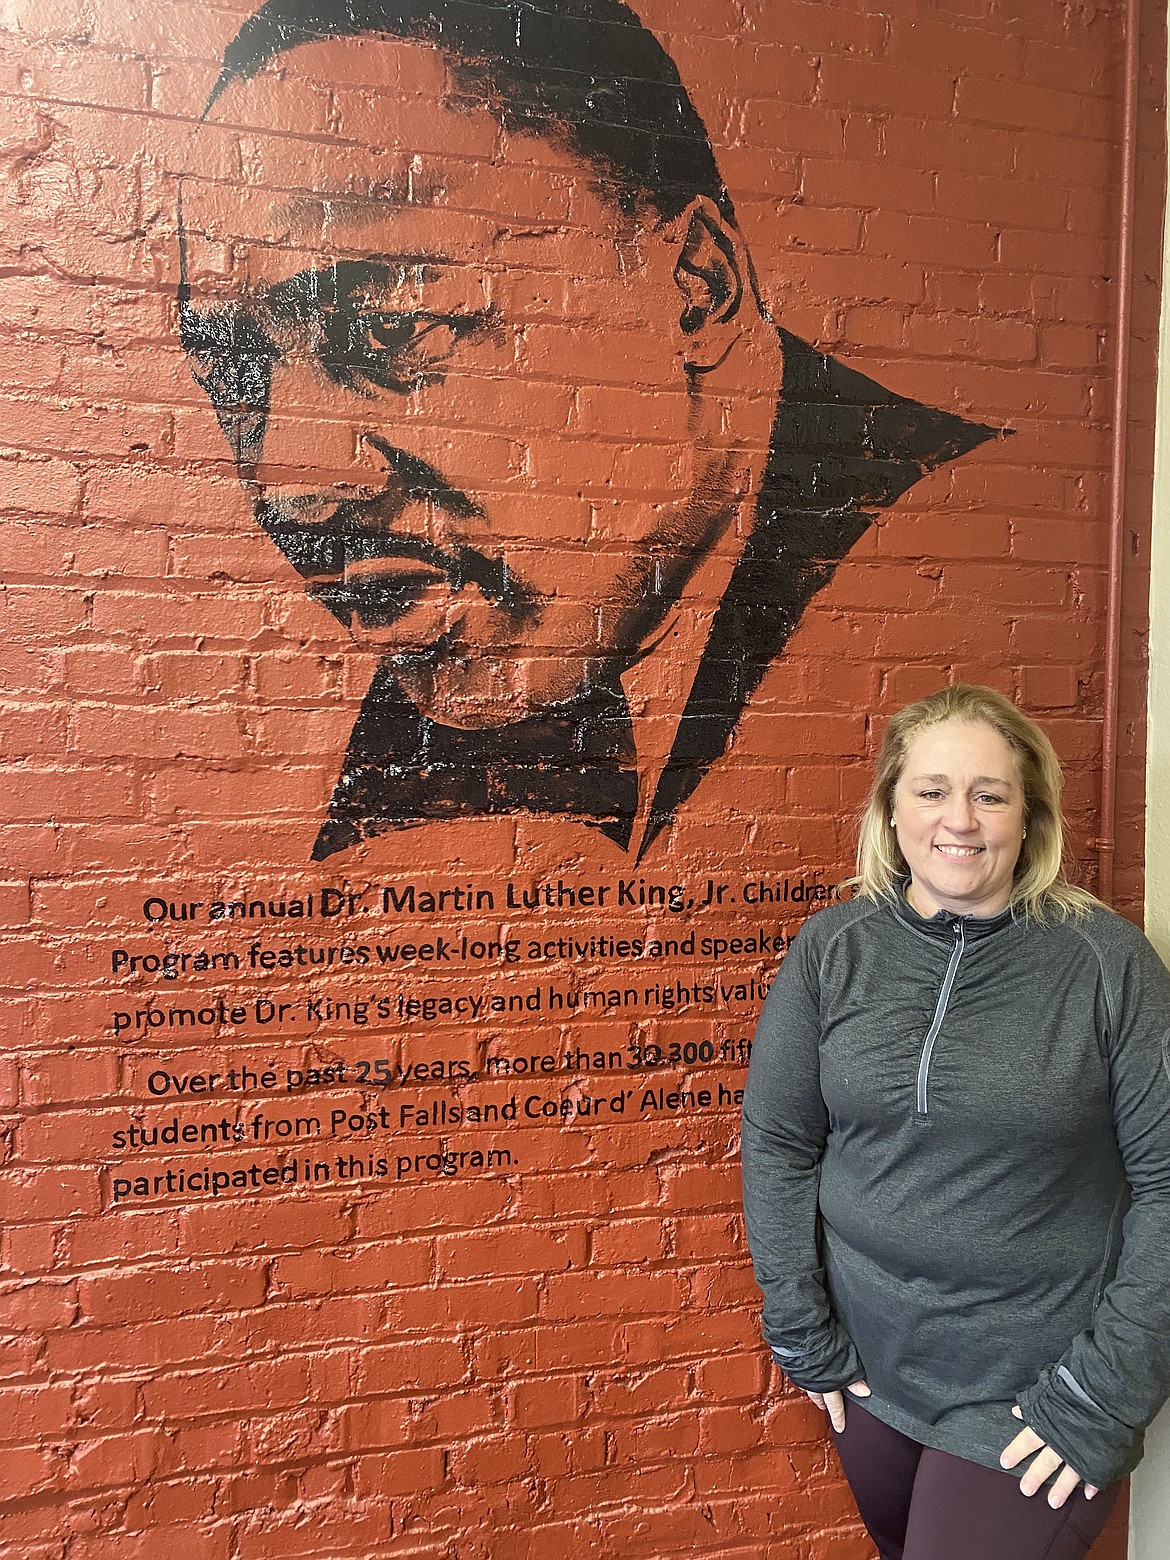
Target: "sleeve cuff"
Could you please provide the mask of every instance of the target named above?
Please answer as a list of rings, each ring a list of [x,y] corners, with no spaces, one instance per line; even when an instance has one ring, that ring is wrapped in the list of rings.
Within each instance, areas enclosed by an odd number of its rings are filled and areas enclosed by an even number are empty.
[[[863,1377],[864,1371],[855,1346],[839,1323],[833,1322],[815,1337],[801,1338],[798,1343],[786,1337],[782,1343],[768,1341],[775,1362],[788,1378],[802,1390],[820,1392],[841,1390]]]
[[[1042,1372],[1036,1384],[1019,1396],[1019,1405],[1027,1425],[1038,1434],[1087,1482],[1102,1488],[1132,1471],[1142,1457],[1143,1432],[1122,1422],[1092,1399],[1066,1369],[1051,1365]]]

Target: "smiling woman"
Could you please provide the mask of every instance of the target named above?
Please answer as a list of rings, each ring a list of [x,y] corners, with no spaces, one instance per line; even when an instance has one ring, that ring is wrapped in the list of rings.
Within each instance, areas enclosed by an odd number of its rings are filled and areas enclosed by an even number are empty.
[[[1041,922],[1051,915],[1081,914],[1098,901],[1066,880],[1063,861],[1064,842],[1060,800],[1062,783],[1059,760],[1043,731],[1004,696],[989,688],[955,685],[897,712],[889,721],[860,828],[857,882],[867,897],[888,896],[900,878],[911,875],[910,896],[927,892],[926,882],[917,883],[929,859],[929,844],[916,872],[909,854],[919,837],[911,818],[933,811],[939,844],[985,844],[989,826],[996,846],[1001,876],[1013,833],[1017,842],[1006,884],[1007,896],[995,908],[1011,903]],[[992,820],[1003,818],[1017,800],[1023,811],[1008,818],[1005,840]],[[900,803],[909,804],[905,835],[900,825]],[[974,842],[963,832],[977,825],[981,830]],[[954,773],[934,773],[933,753],[939,770],[954,765]],[[940,899],[926,914],[946,907]]]
[[[993,915],[1005,908],[1010,898],[1016,866],[1026,831],[1023,787],[1018,756],[999,732],[986,724],[953,718],[921,730],[908,746],[903,769],[894,790],[893,810],[890,821],[911,876],[906,895],[917,912],[928,917],[944,909],[958,914]]]
[[[1061,865],[1060,765],[1043,731],[993,689],[957,685],[904,709],[889,722],[860,833],[858,898],[810,917],[787,954],[760,1018],[743,1107],[744,1204],[769,1345],[781,1370],[829,1412],[842,1464],[883,1560],[1080,1560],[1104,1524],[1121,1479],[1141,1458],[1143,1430],[1170,1392],[1170,978],[1141,933],[1066,880]]]

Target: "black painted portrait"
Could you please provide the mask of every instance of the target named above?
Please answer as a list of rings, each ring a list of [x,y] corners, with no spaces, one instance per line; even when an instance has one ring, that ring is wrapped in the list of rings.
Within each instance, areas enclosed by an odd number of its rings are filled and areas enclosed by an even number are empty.
[[[321,860],[376,834],[436,819],[522,812],[576,817],[640,859],[724,753],[746,705],[807,607],[875,516],[927,473],[991,438],[994,430],[903,398],[812,347],[769,317],[705,128],[663,46],[621,0],[476,5],[460,0],[268,0],[229,44],[182,187],[181,338],[196,379],[212,403],[260,527],[304,580],[308,596],[379,658],[312,853]],[[237,130],[252,159],[233,182],[199,144]],[[218,270],[202,258],[216,244],[230,256]]]

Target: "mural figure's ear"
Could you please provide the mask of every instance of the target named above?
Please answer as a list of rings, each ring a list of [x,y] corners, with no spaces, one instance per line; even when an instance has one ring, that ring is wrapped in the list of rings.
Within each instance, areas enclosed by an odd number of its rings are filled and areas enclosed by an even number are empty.
[[[686,354],[687,371],[701,374],[717,366],[731,349],[727,330],[736,320],[744,295],[744,277],[738,241],[712,203],[701,199],[692,205],[672,275],[684,301],[679,321],[682,332],[689,339]]]

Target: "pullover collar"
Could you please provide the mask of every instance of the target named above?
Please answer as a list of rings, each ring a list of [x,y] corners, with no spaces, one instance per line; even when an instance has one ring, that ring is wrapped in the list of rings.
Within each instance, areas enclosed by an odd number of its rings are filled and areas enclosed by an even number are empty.
[[[1010,906],[992,917],[983,918],[972,915],[960,915],[941,909],[930,917],[921,916],[905,897],[910,878],[904,877],[897,882],[893,907],[899,919],[917,933],[948,942],[953,942],[955,924],[961,923],[965,940],[974,941],[994,935],[1013,922],[1013,912]]]

